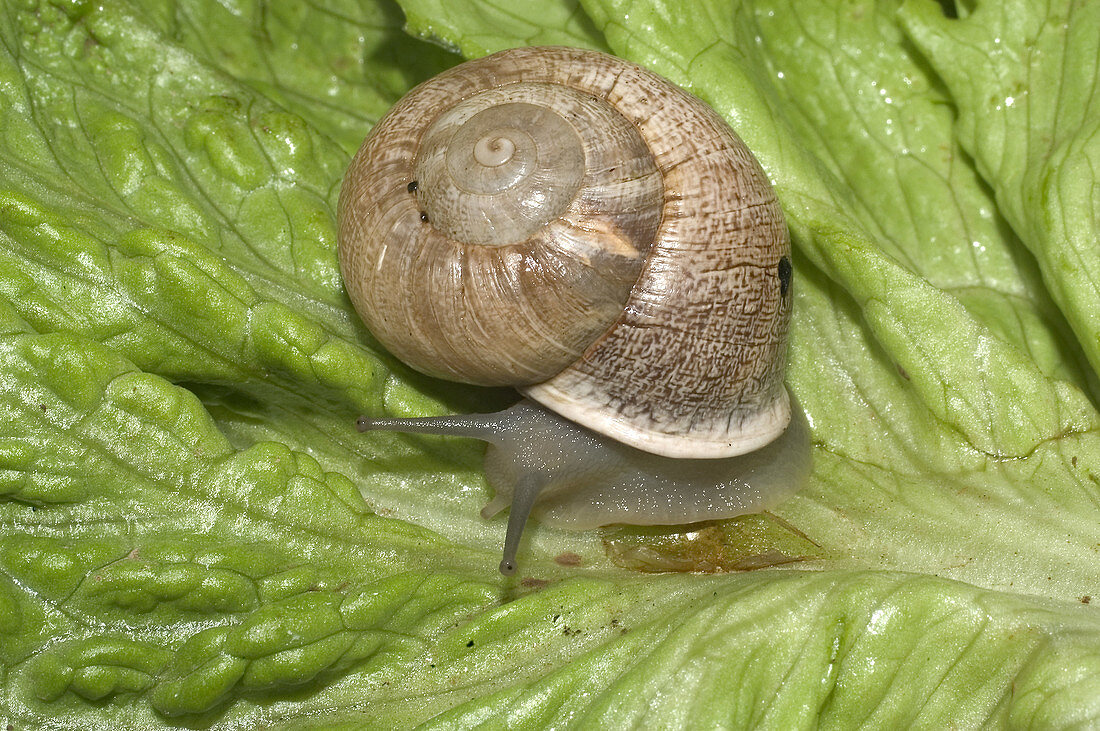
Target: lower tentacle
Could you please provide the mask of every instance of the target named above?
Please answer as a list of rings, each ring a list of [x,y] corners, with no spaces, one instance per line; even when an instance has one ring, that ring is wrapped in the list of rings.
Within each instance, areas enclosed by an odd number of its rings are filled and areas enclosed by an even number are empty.
[[[539,474],[524,474],[515,486],[512,498],[508,524],[502,560],[499,566],[500,572],[508,577],[516,572],[516,557],[521,537],[532,508],[536,501],[540,492],[546,485],[546,480]]]

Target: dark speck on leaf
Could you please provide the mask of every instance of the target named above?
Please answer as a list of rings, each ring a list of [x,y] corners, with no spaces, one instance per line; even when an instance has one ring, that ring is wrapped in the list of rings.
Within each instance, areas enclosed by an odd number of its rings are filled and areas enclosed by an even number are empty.
[[[574,567],[579,566],[583,563],[582,557],[575,553],[566,551],[560,554],[554,559],[557,564],[564,566]]]
[[[473,647],[475,643],[473,642],[475,641],[471,640],[467,642],[466,646],[469,647]]]

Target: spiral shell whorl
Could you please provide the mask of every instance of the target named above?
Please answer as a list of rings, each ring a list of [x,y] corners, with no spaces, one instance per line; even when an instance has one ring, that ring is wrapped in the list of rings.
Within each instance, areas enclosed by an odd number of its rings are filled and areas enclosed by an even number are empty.
[[[340,201],[341,265],[352,301],[370,329],[398,358],[420,370],[449,379],[488,385],[518,385],[543,381],[575,361],[619,315],[640,272],[659,223],[663,201],[660,173],[635,127],[597,94],[552,83],[555,75],[520,65],[502,66],[482,61],[466,63],[422,84],[407,95],[378,123],[349,167]],[[477,164],[463,177],[459,160],[476,157],[478,145],[501,135],[503,129],[516,149],[499,167]],[[507,106],[508,116],[494,110]]]
[[[448,237],[467,244],[502,245],[521,242],[566,212],[583,181],[585,170],[585,149],[576,129],[552,107],[566,93],[552,86],[518,84],[503,90],[491,90],[466,100],[443,112],[424,135],[414,167],[421,205],[434,225]],[[540,104],[511,100],[538,97]]]

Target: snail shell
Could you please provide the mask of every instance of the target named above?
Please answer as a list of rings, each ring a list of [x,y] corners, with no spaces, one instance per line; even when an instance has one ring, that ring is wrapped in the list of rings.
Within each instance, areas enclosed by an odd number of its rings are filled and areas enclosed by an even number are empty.
[[[790,304],[790,244],[780,207],[760,165],[726,123],[700,100],[639,66],[600,53],[557,47],[513,49],[457,66],[413,89],[376,125],[348,168],[339,202],[340,261],[350,298],[370,330],[395,356],[424,373],[475,384],[516,386],[528,399],[498,414],[415,419],[360,419],[359,428],[464,435],[487,441],[486,473],[497,495],[481,513],[488,518],[511,504],[502,571],[510,574],[528,514],[553,525],[581,529],[612,523],[673,524],[728,517],[766,509],[800,487],[809,469],[809,429],[783,383]]]
[[[517,386],[526,396],[579,424],[645,451],[672,457],[717,458],[749,452],[774,440],[790,422],[790,405],[783,379],[789,313],[789,239],[782,214],[766,175],[740,139],[710,107],[650,71],[608,55],[569,48],[519,48],[464,63],[414,88],[378,123],[349,166],[339,203],[340,263],[351,300],[372,333],[402,361],[425,373],[468,383]]]

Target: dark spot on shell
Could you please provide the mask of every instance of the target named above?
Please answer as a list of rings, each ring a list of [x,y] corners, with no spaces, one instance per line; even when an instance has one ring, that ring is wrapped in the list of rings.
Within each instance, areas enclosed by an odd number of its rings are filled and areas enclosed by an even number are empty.
[[[426,223],[429,222],[429,218],[427,213],[422,211],[421,211],[419,215],[421,221]]]
[[[778,276],[780,280],[781,296],[786,296],[789,290],[790,286],[793,269],[789,258],[784,256],[779,260],[778,267]]]
[[[418,181],[414,180],[409,182],[407,188],[408,192],[411,194],[416,192],[418,188]]]

